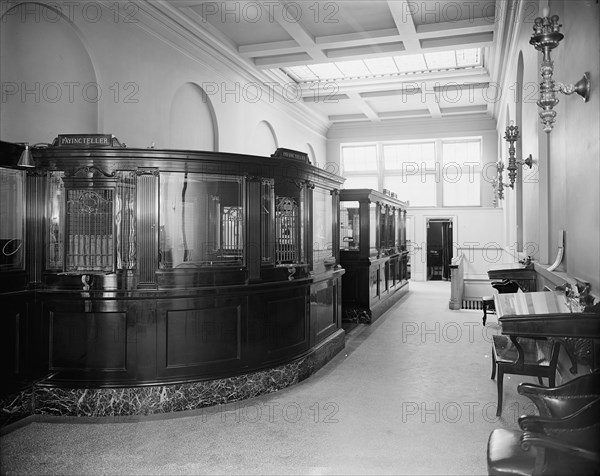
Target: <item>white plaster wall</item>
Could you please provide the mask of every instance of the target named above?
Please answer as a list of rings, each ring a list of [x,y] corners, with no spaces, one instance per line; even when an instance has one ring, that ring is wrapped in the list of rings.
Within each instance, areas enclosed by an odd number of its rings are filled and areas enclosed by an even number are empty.
[[[408,208],[407,217],[411,222],[407,237],[411,242],[410,250],[411,262],[411,278],[417,281],[423,281],[427,279],[426,272],[427,248],[427,218],[447,218],[453,220],[453,257],[463,254],[464,258],[463,264],[465,277],[469,279],[480,279],[487,280],[487,269],[493,264],[511,262],[501,243],[503,227],[502,217],[503,213],[501,209],[484,207],[478,208]]]
[[[538,7],[538,12],[532,12],[532,2],[522,2],[516,36],[511,53],[503,67],[507,72],[503,90],[509,90],[516,80],[518,55],[519,51],[523,52],[524,67],[521,136],[522,158],[532,154],[535,166],[523,174],[523,218],[524,242],[529,245],[529,253],[544,266],[549,266],[557,255],[559,230],[565,230],[565,256],[557,271],[573,277],[577,276],[591,283],[593,294],[600,293],[600,160],[600,90],[597,83],[600,73],[600,9],[599,3],[582,0],[541,1],[533,5]],[[568,96],[559,94],[555,127],[549,135],[542,131],[536,103],[540,80],[539,67],[541,56],[529,43],[532,21],[549,2],[550,15],[559,15],[565,37],[551,55],[554,65],[554,80],[565,83],[575,83],[587,70],[593,80],[590,101],[586,104],[576,95]],[[512,227],[516,209],[510,196],[505,205],[507,227]],[[507,108],[514,115],[514,106],[509,95],[504,95],[498,110],[502,113]],[[504,116],[498,119],[498,136],[503,135]],[[506,236],[504,246],[508,249],[512,240],[512,229]]]
[[[311,146],[318,162],[326,163],[325,121],[312,115],[297,100],[283,98],[269,89],[260,73],[249,75],[211,45],[199,41],[191,44],[172,31],[164,29],[163,38],[148,29],[146,23],[161,31],[162,27],[149,15],[140,10],[128,23],[114,16],[114,11],[94,1],[101,12],[96,21],[90,21],[92,14],[84,15],[79,2],[58,2],[64,11],[71,11],[67,19],[56,23],[47,22],[48,14],[22,16],[18,13],[19,5],[2,22],[2,54],[1,61],[2,81],[9,80],[19,83],[48,82],[59,67],[61,56],[79,47],[90,59],[85,71],[95,71],[95,78],[82,73],[84,61],[78,58],[63,66],[59,82],[95,82],[102,94],[99,100],[91,103],[97,110],[97,123],[72,120],[88,104],[72,103],[65,100],[55,104],[26,102],[11,97],[2,107],[2,126],[0,139],[10,141],[49,142],[59,133],[113,133],[130,147],[149,147],[153,142],[156,148],[181,148],[171,140],[172,131],[169,124],[173,99],[183,84],[192,83],[202,88],[211,100],[219,133],[214,149],[225,152],[246,153],[247,145],[253,143],[253,134],[258,124],[265,120],[272,125],[280,147],[306,151]],[[30,56],[44,46],[45,58],[32,61]],[[32,11],[46,9],[40,4],[28,3],[26,7]],[[61,35],[77,46],[65,47],[66,40],[55,40]],[[31,38],[27,44],[21,44],[19,38]]]

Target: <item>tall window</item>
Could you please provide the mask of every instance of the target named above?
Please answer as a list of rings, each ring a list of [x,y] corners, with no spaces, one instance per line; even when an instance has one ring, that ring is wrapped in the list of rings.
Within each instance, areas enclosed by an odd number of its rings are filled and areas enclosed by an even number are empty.
[[[342,146],[342,165],[346,181],[343,187],[349,189],[364,188],[378,190],[379,186],[377,148],[375,144],[367,145],[354,145]]]
[[[435,207],[480,206],[481,167],[482,159],[481,149],[482,143],[480,136],[456,139],[433,139],[422,141],[382,142],[369,144],[343,145],[341,150],[343,173],[347,179],[344,188],[369,188],[377,190],[386,189],[396,193],[401,200],[410,201],[410,206],[421,207]]]
[[[442,141],[443,206],[480,206],[481,156],[481,140]]]
[[[436,188],[436,149],[434,140],[429,142],[387,144],[383,144],[384,180],[383,178],[384,188],[396,192],[401,200],[410,201],[411,206],[436,206],[437,193]]]

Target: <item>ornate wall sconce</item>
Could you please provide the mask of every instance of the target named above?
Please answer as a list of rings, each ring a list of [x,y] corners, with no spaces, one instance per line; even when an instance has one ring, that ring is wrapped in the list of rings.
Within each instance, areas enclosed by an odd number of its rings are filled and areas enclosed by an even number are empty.
[[[506,129],[504,139],[509,142],[509,161],[507,169],[510,182],[509,187],[513,189],[517,174],[517,165],[526,165],[531,169],[533,161],[531,155],[526,160],[517,160],[515,154],[516,150],[514,144],[520,137],[518,126],[515,126],[512,120],[510,124]]]
[[[492,184],[496,191],[498,199],[500,200],[504,199],[504,187],[511,187],[511,185],[503,182],[503,177],[504,163],[501,159],[496,163],[497,171],[497,177]]]
[[[569,95],[575,92],[583,98],[586,103],[589,99],[591,85],[588,71],[576,84],[566,85],[553,81],[553,62],[550,57],[551,50],[558,46],[564,35],[560,33],[559,17],[555,15],[549,18],[549,8],[545,7],[542,14],[543,18],[539,17],[535,19],[533,28],[534,32],[529,42],[537,50],[543,53],[543,60],[540,69],[542,80],[540,84],[540,96],[537,104],[543,110],[539,113],[546,133],[551,132],[555,119],[556,113],[553,109],[559,102],[556,96],[557,92]]]

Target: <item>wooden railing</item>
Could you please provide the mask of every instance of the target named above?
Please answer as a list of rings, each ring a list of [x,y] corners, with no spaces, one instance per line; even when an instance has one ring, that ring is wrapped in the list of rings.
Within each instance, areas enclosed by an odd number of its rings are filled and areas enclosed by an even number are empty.
[[[463,255],[462,254],[452,259],[450,267],[451,283],[451,295],[449,303],[449,309],[454,310],[458,310],[462,308],[462,304],[464,289]]]

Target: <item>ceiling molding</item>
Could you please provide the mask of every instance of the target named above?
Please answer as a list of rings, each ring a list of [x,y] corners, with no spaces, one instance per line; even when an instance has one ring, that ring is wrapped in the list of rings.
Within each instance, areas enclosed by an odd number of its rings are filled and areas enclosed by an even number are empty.
[[[436,121],[459,116],[470,117],[481,113],[484,102],[482,98],[493,82],[488,67],[497,67],[498,55],[494,53],[497,44],[505,40],[510,16],[506,9],[498,6],[503,0],[480,0],[476,9],[469,0],[452,1],[453,9],[462,15],[450,20],[443,12],[443,2],[433,15],[428,8],[425,16],[416,14],[414,0],[341,0],[335,11],[335,21],[328,27],[314,18],[312,2],[308,13],[293,21],[284,13],[290,2],[283,0],[243,2],[234,9],[229,3],[194,0],[158,1],[145,0],[145,4],[154,17],[152,27],[189,55],[207,63],[223,77],[228,69],[248,81],[264,85],[277,85],[279,90],[291,88],[298,92],[300,101],[291,104],[280,92],[276,93],[275,107],[287,113],[295,120],[318,130],[324,136],[328,128],[338,122],[346,124],[351,121],[379,124],[410,118]],[[298,84],[281,69],[285,67],[430,53],[475,47],[482,48],[482,67],[354,78],[331,81],[302,82]],[[254,18],[243,18],[245,4],[252,4]],[[482,16],[494,10],[499,12],[494,18]],[[487,112],[491,115],[495,105],[488,101]],[[453,92],[455,100],[442,97],[447,92]],[[476,98],[459,95],[477,93]],[[210,16],[201,10],[210,8]],[[462,8],[454,8],[455,4],[462,4]]]

